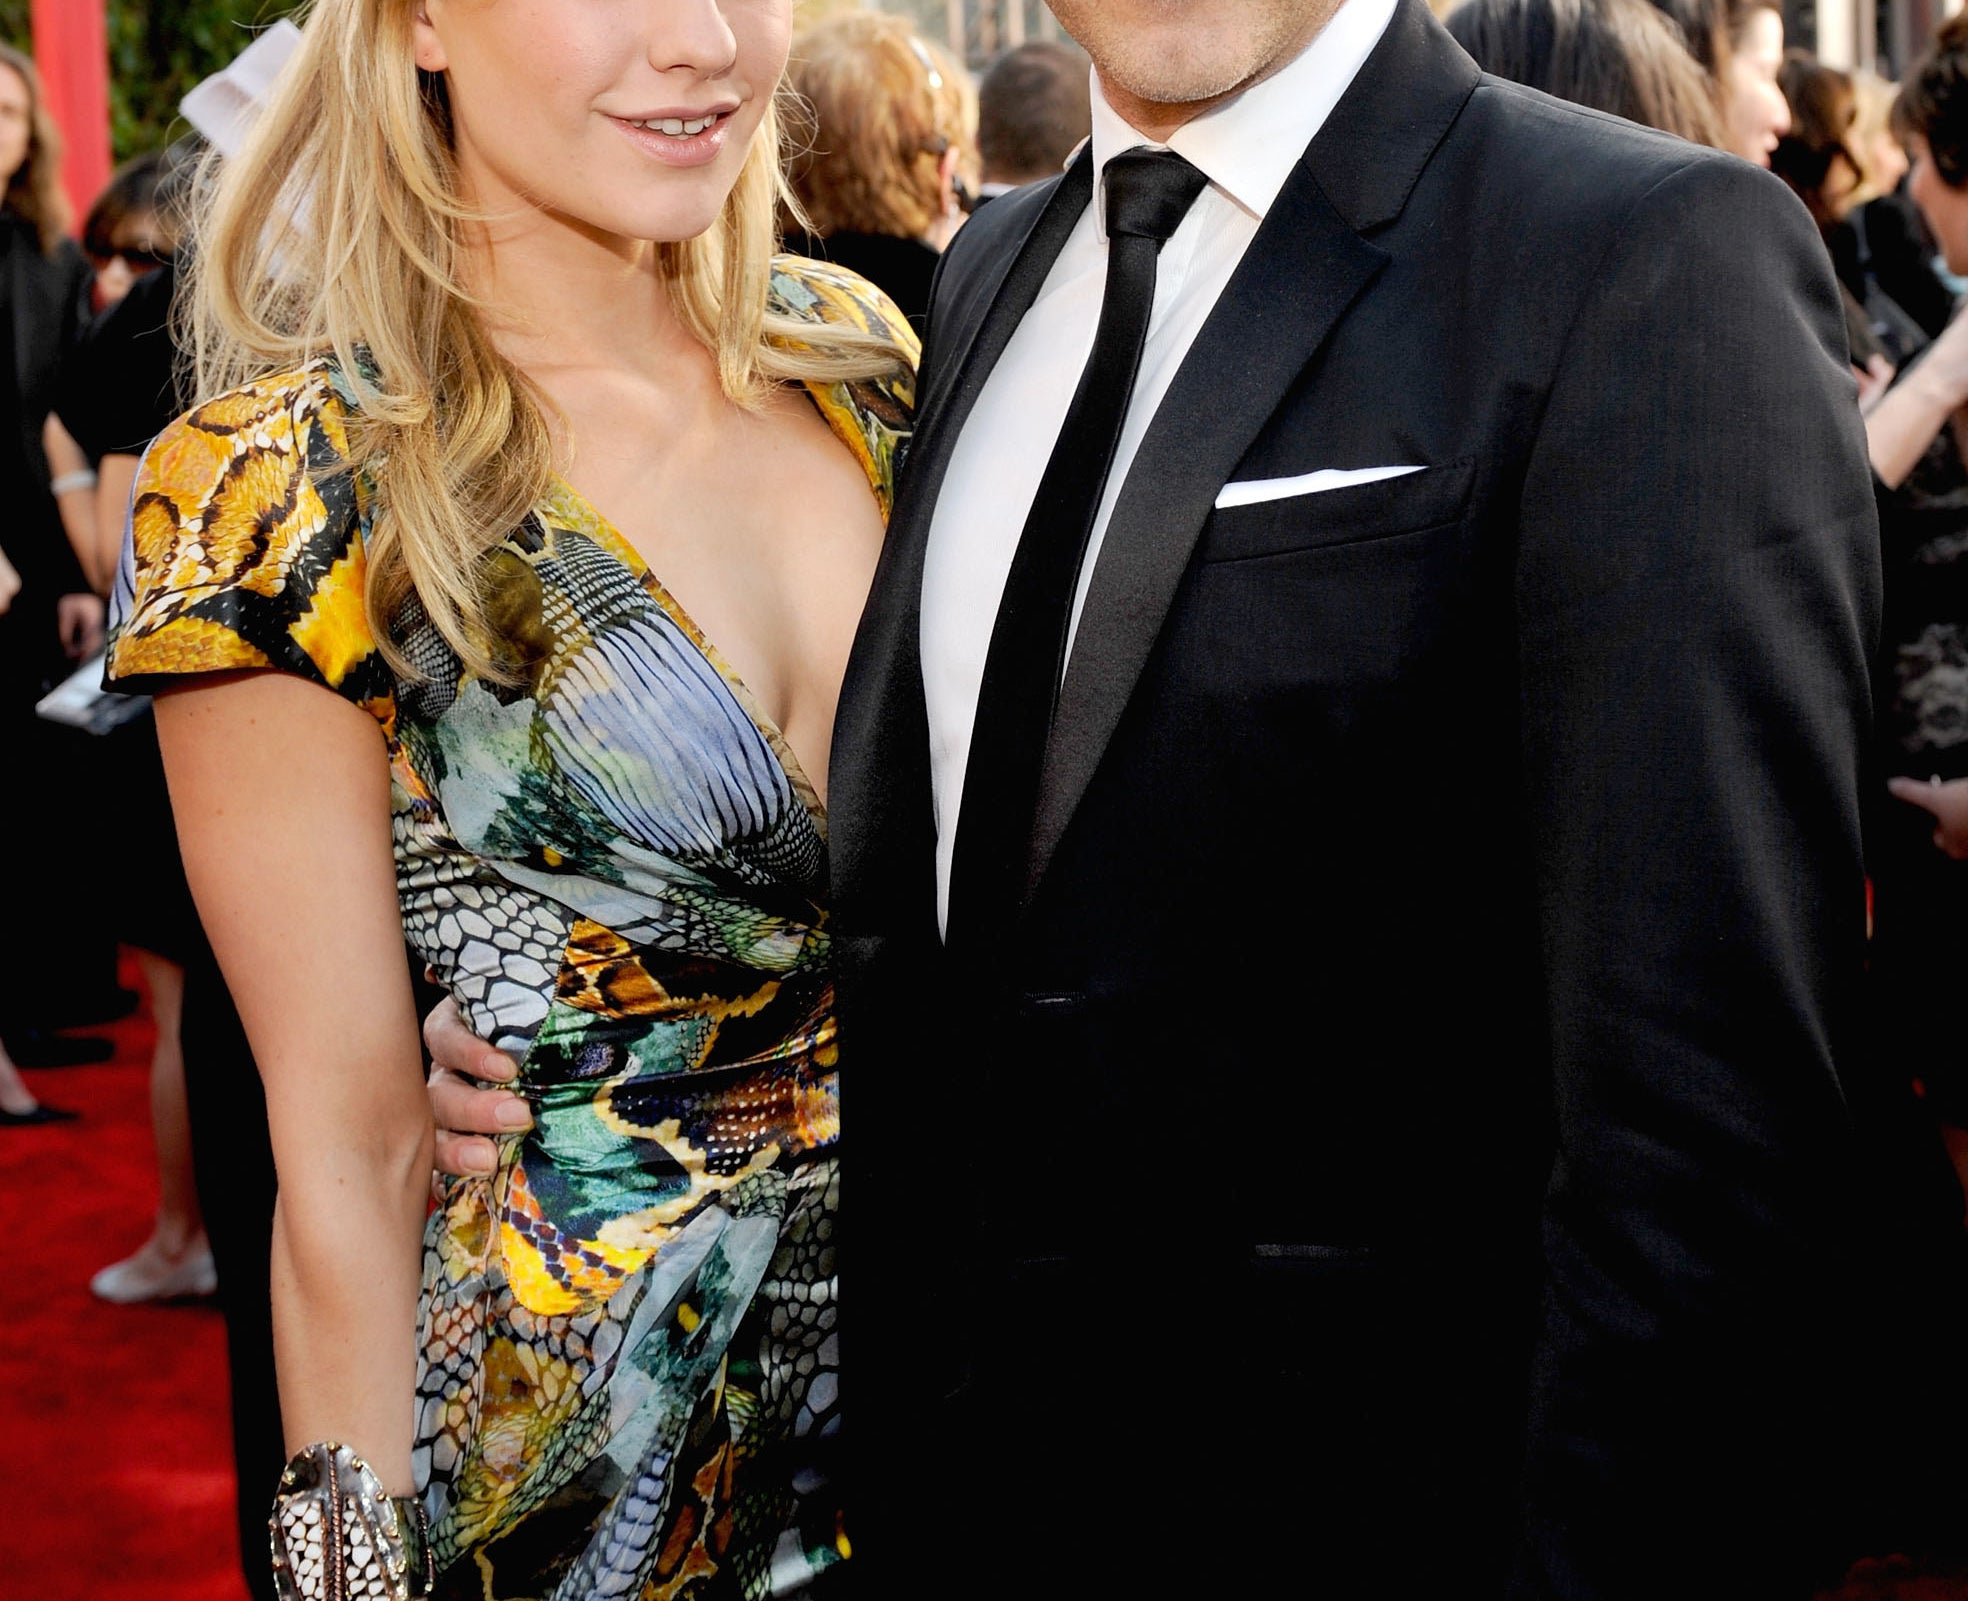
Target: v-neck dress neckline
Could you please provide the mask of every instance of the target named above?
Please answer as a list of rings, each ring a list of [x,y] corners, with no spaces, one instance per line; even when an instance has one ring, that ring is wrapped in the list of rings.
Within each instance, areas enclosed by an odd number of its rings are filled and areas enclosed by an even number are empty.
[[[582,535],[622,565],[708,662],[773,755],[824,840],[826,828],[825,806],[785,734],[731,663],[663,583],[633,544],[573,485],[557,473],[552,489],[534,513],[560,531]]]
[[[781,727],[726,656],[659,577],[640,551],[598,506],[564,474],[556,471],[551,488],[535,513],[561,530],[586,536],[625,567],[706,658],[773,753],[822,838],[826,836],[826,806]],[[853,415],[833,402],[835,386],[809,382],[801,385],[815,409],[838,439],[853,451],[884,519],[887,487],[878,464],[860,447],[860,434],[852,429]]]

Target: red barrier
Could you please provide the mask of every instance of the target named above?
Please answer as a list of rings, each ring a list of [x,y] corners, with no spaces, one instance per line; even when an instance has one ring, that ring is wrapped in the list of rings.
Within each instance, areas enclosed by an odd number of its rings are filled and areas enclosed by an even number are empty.
[[[61,129],[66,149],[62,179],[78,222],[109,179],[112,170],[108,50],[104,0],[33,0],[32,14],[35,61],[46,91],[49,111]]]

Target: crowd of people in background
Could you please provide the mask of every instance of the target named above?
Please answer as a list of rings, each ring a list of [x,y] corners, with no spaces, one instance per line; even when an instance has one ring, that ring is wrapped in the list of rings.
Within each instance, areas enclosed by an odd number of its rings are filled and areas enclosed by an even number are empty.
[[[116,946],[135,949],[157,1034],[151,1086],[160,1199],[152,1233],[136,1253],[95,1275],[95,1293],[114,1302],[206,1295],[229,1276],[245,1282],[239,1315],[264,1321],[265,1230],[244,1229],[233,1256],[207,1229],[200,1188],[228,1188],[227,1210],[255,1208],[238,1187],[271,1184],[263,1154],[211,1178],[198,1163],[198,1038],[238,1060],[237,1027],[215,995],[202,1033],[186,993],[217,989],[176,854],[156,741],[142,718],[100,735],[48,722],[36,704],[100,650],[136,467],[147,439],[178,410],[169,322],[175,258],[196,230],[179,206],[185,149],[142,154],[120,169],[74,238],[56,176],[60,147],[26,57],[0,49],[0,498],[9,508],[0,547],[0,746],[9,751],[17,834],[0,903],[0,1127],[87,1117],[88,1107],[43,1104],[19,1072],[100,1059],[109,1049],[85,1032],[137,1004],[116,982]],[[1445,19],[1455,38],[1486,71],[1772,169],[1816,222],[1844,299],[1856,398],[1875,475],[1886,567],[1886,628],[1874,673],[1877,722],[1867,846],[1876,1034],[1883,1059],[1916,1084],[1968,1167],[1968,1059],[1960,1015],[1968,955],[1968,319],[1955,314],[1968,270],[1968,17],[1941,26],[1932,63],[1907,89],[1785,49],[1779,10],[1744,0],[1469,0]],[[979,75],[903,16],[846,11],[812,24],[796,43],[791,77],[803,116],[790,131],[789,249],[861,272],[887,292],[921,331],[939,255],[976,207],[1060,168],[1089,130],[1087,59],[1068,43],[1030,42],[1005,52]],[[241,1397],[241,1528],[261,1523],[278,1429],[254,1426],[255,1398]],[[271,1416],[270,1374],[262,1367],[234,1382],[260,1388],[260,1414]],[[245,1569],[263,1591],[264,1564],[250,1545]]]
[[[1965,466],[1968,322],[1954,316],[1968,266],[1968,83],[1968,22],[1944,23],[1925,71],[1904,95],[1875,75],[1828,66],[1803,49],[1785,49],[1782,15],[1775,5],[1667,0],[1658,12],[1644,0],[1471,0],[1448,16],[1448,29],[1488,72],[1725,151],[1770,169],[1794,190],[1819,228],[1839,285],[1878,501],[1886,569],[1886,625],[1873,679],[1877,722],[1867,856],[1872,908],[1870,959],[1881,1057],[1909,1075],[1950,1130],[1968,1125],[1968,1058],[1961,1046],[1957,999],[1968,960],[1968,875],[1959,864],[1968,856],[1968,470]]]

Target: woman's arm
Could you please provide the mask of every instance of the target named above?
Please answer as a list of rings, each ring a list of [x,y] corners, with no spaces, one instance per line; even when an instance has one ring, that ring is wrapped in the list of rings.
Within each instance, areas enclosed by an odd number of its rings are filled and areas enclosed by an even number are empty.
[[[98,594],[107,592],[114,568],[102,569],[99,559],[96,508],[97,477],[82,449],[52,412],[43,425],[43,444],[50,471],[50,482],[64,529],[87,581]]]
[[[433,1143],[394,878],[387,760],[375,721],[356,706],[305,680],[263,672],[218,676],[159,696],[156,715],[187,874],[264,1079],[280,1189],[273,1250],[273,1311],[282,1418],[290,1449],[325,1440],[344,1442],[370,1463],[391,1495],[410,1495],[421,1227],[428,1195]]]
[[[141,463],[141,456],[111,452],[103,456],[97,465],[96,524],[98,532],[98,558],[105,589],[112,585],[121,559],[123,538],[129,521],[132,492]]]
[[[1868,453],[1874,473],[1890,489],[1896,489],[1912,470],[1942,427],[1968,402],[1968,317],[1958,317],[1899,380],[1864,411]]]

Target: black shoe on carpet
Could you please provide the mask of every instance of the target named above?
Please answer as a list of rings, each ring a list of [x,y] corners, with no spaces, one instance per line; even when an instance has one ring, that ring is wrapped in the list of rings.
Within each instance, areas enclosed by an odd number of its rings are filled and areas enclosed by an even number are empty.
[[[5,1048],[17,1066],[23,1068],[56,1068],[97,1064],[108,1060],[116,1053],[113,1041],[92,1036],[66,1036],[41,1029],[24,1029],[4,1037]]]
[[[79,1113],[43,1104],[25,1113],[17,1113],[0,1106],[0,1127],[21,1126],[61,1122],[76,1120]]]

